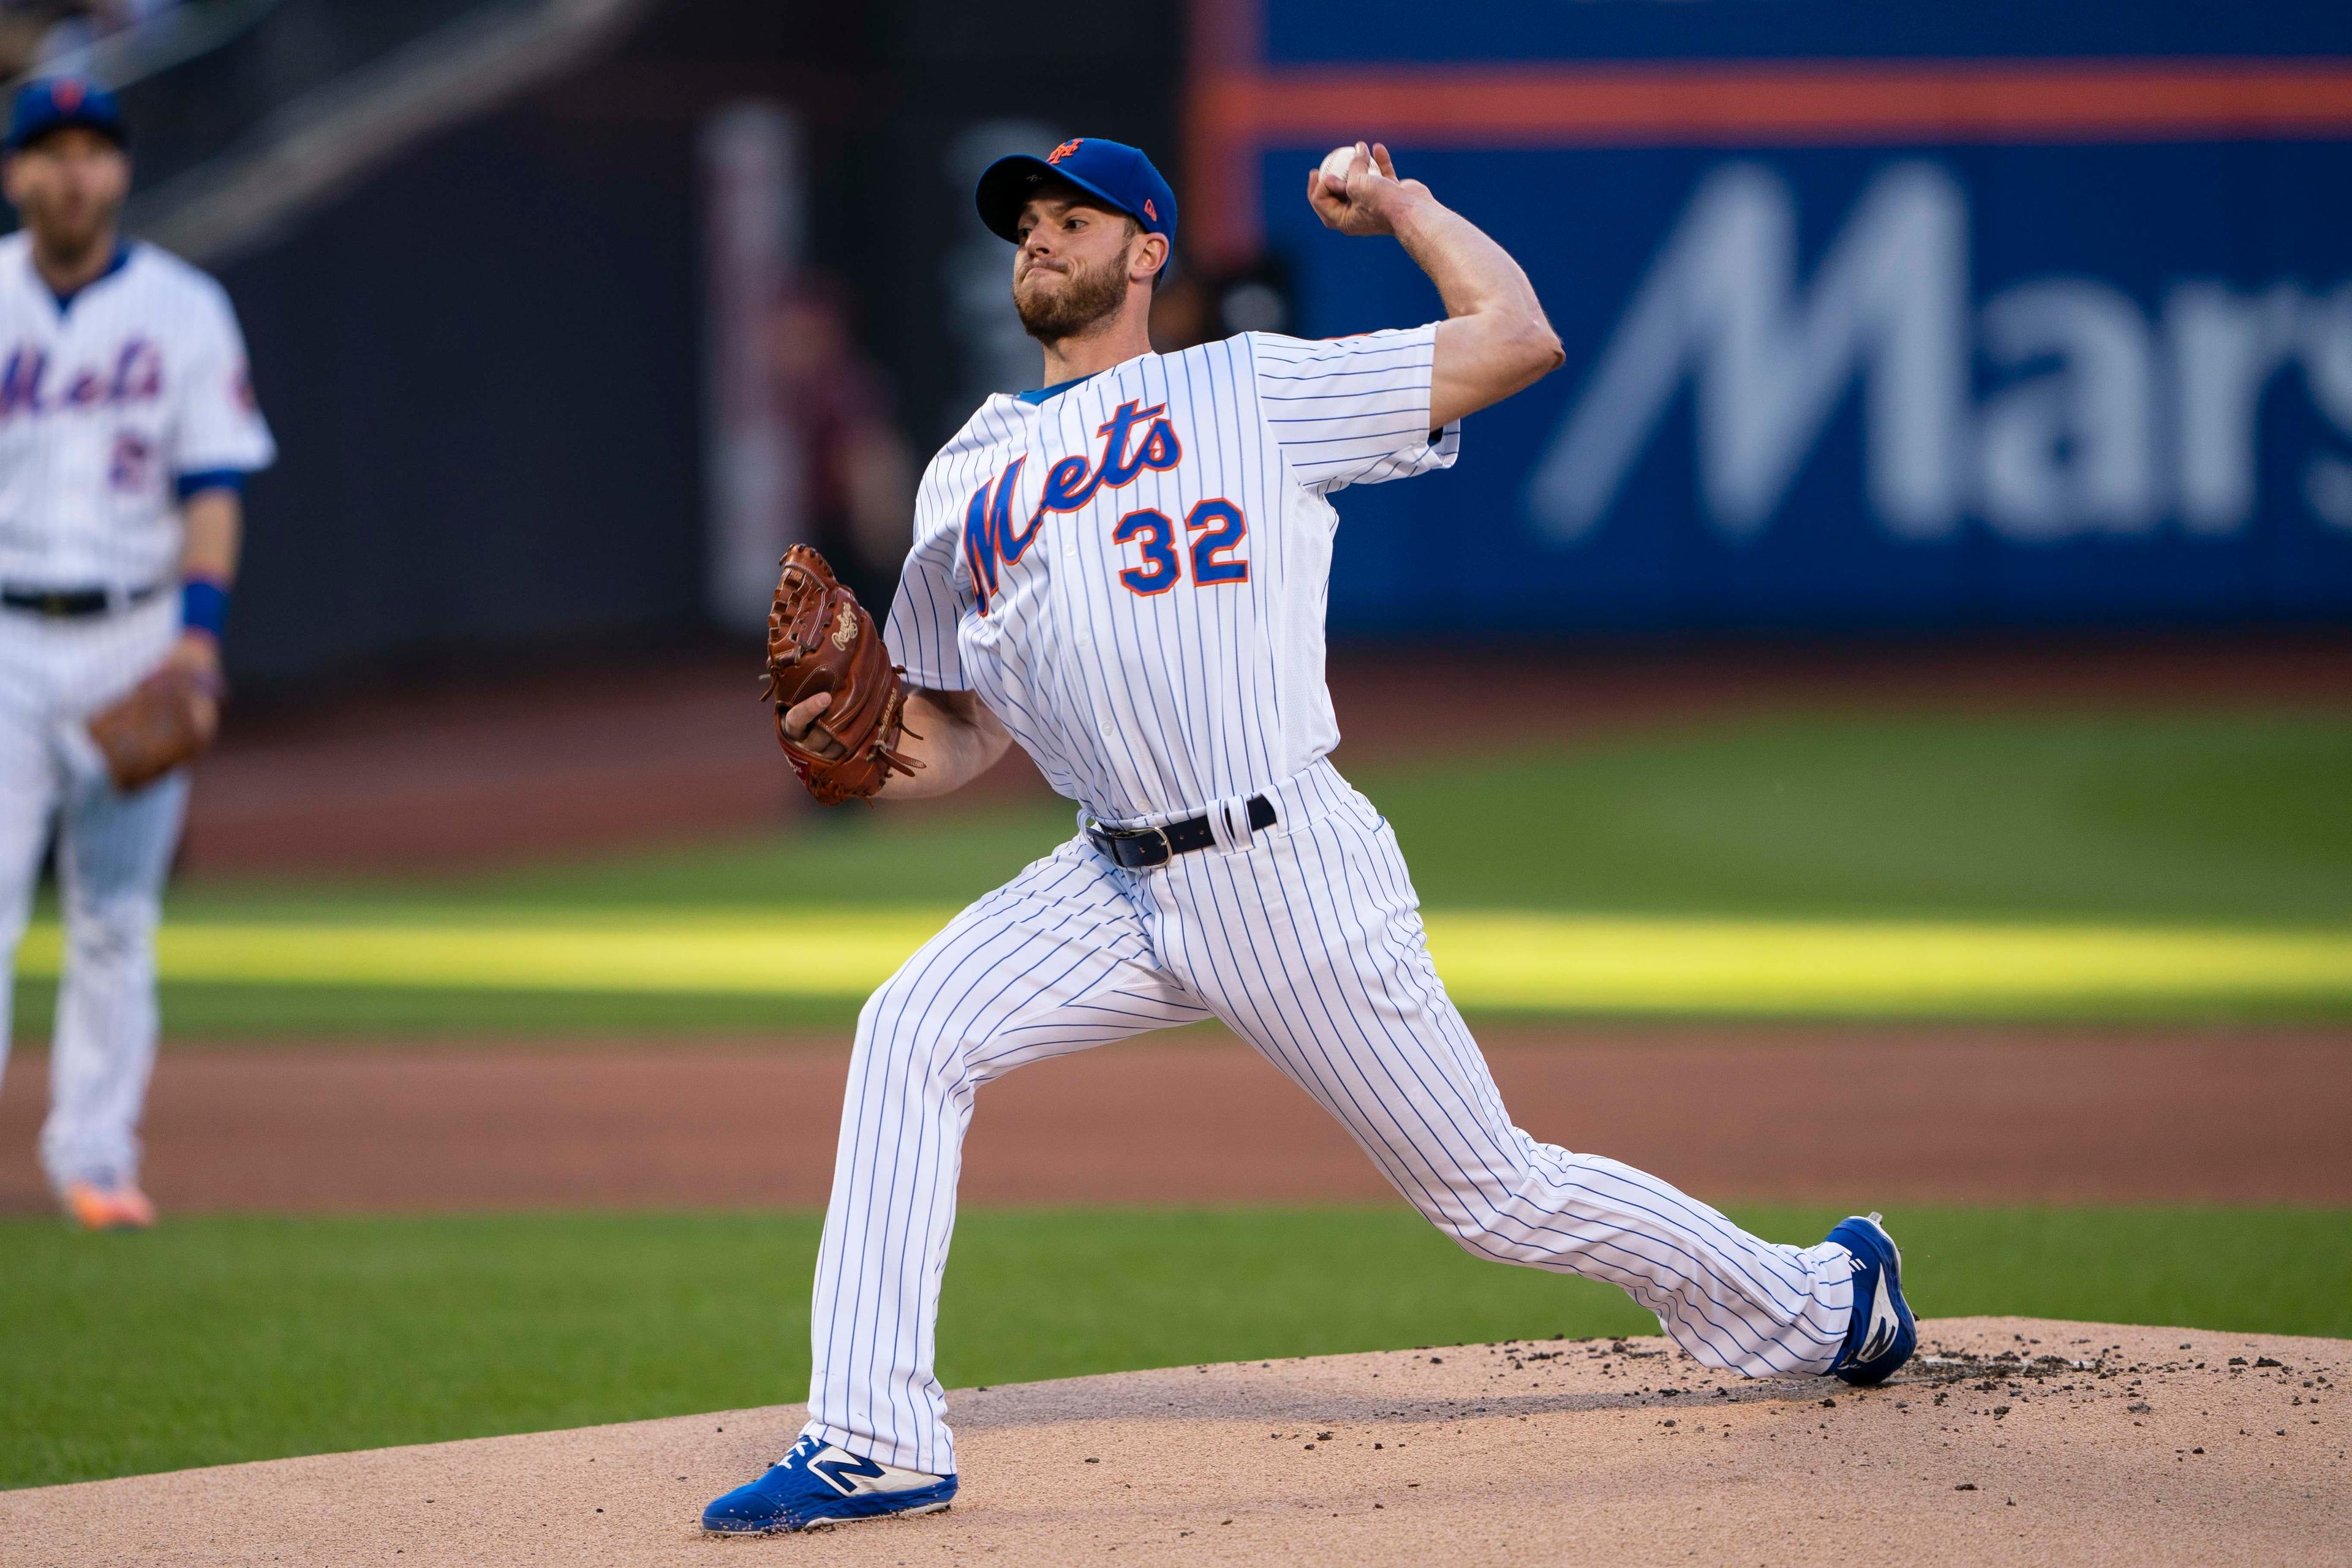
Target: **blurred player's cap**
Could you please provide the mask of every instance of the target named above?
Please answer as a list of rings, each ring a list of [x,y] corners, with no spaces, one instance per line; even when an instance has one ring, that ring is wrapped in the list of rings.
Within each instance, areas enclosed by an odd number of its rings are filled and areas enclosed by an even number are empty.
[[[118,100],[111,92],[84,79],[68,76],[35,79],[19,89],[14,100],[5,146],[10,152],[19,151],[56,131],[77,128],[92,131],[121,146],[128,146],[128,132]]]
[[[1043,158],[1020,153],[1000,159],[983,173],[975,190],[976,205],[986,227],[1000,237],[1018,245],[1017,221],[1024,205],[1048,179],[1060,179],[1134,219],[1147,231],[1173,241],[1178,208],[1171,187],[1144,153],[1132,146],[1099,138],[1076,138],[1065,142]]]

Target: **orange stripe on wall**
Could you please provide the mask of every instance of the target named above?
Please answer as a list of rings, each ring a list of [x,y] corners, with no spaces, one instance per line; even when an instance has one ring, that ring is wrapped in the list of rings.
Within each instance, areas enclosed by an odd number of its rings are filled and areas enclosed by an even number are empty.
[[[1532,139],[1546,144],[1785,141],[1821,142],[2227,138],[2339,133],[2352,130],[2352,61],[2252,64],[2042,64],[1864,66],[1580,67],[1277,70],[1206,79],[1197,101],[1202,111],[1265,136],[1328,132],[1334,124],[1373,123],[1385,134],[1457,142]]]

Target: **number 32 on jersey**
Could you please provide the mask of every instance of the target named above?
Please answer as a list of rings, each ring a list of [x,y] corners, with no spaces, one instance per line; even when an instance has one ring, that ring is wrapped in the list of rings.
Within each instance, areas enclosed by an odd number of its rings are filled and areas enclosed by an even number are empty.
[[[1202,587],[1249,581],[1248,561],[1236,553],[1247,535],[1246,520],[1240,507],[1223,498],[1203,500],[1192,507],[1181,525],[1193,583]],[[1120,570],[1118,579],[1129,591],[1147,597],[1171,590],[1185,575],[1175,523],[1160,510],[1146,508],[1129,512],[1120,518],[1112,531],[1113,543],[1139,542],[1143,564]]]

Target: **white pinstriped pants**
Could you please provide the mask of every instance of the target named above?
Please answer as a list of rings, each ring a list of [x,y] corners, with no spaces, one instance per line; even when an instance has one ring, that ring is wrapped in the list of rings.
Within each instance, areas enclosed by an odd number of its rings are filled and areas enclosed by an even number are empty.
[[[42,1165],[54,1186],[84,1180],[109,1186],[137,1180],[140,1152],[137,1134],[158,1043],[154,943],[163,884],[184,817],[189,779],[183,771],[128,796],[89,771],[97,762],[69,763],[70,727],[131,688],[164,657],[179,631],[177,595],[168,591],[132,609],[88,620],[55,621],[0,609],[0,1070],[6,1061],[15,952],[29,916],[42,850],[55,828],[66,952],[51,1048],[51,1109],[39,1138]]]
[[[1409,1203],[1474,1255],[1612,1281],[1653,1310],[1675,1342],[1706,1364],[1755,1376],[1826,1372],[1851,1314],[1850,1254],[1826,1243],[1805,1250],[1766,1243],[1664,1183],[1615,1162],[1545,1144],[1511,1124],[1476,1045],[1435,976],[1401,851],[1385,820],[1323,762],[1274,791],[1280,822],[1244,847],[1220,825],[1219,844],[1142,873],[1118,870],[1081,836],[962,911],[871,997],[860,1018],[814,1290],[810,1431],[856,1454],[931,1474],[953,1471],[952,1439],[934,1369],[938,1299],[951,1232],[962,1140],[979,1087],[1021,1065],[1210,1016],[1219,1017],[1339,1121]]]

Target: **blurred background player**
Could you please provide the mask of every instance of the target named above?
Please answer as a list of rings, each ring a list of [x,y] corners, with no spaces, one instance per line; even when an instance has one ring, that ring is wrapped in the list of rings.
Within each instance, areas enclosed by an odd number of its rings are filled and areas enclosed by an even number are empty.
[[[159,1033],[153,949],[162,888],[179,836],[188,789],[184,770],[131,794],[117,791],[93,756],[82,722],[167,660],[215,673],[240,541],[243,479],[274,460],[274,443],[251,395],[241,334],[226,296],[212,279],[162,250],[123,239],[118,219],[131,183],[126,128],[114,98],[79,78],[30,82],[15,98],[0,179],[25,227],[0,243],[0,946],[12,963],[0,975],[3,1002],[46,848],[53,840],[67,950],[52,1038],[52,1106],[39,1140],[42,1167],[71,1219],[89,1228],[147,1226],[155,1216],[139,1184],[139,1124]]]
[[[768,325],[767,344],[777,412],[791,426],[801,458],[797,532],[831,560],[860,593],[887,598],[903,555],[906,521],[913,504],[915,474],[910,455],[895,420],[887,376],[856,339],[847,291],[830,275],[809,271],[782,291]]]

